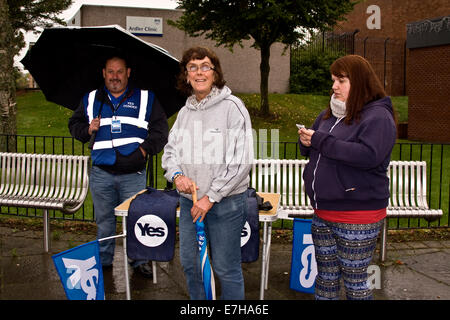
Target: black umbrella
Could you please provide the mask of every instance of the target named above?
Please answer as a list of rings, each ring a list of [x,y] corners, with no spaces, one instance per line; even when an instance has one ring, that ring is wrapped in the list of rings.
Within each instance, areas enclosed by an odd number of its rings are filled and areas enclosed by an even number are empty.
[[[66,27],[45,29],[35,44],[21,61],[24,66],[31,74],[44,94],[47,100],[73,110],[77,107],[83,94],[100,87],[104,82],[102,71],[106,59],[112,52],[121,53],[126,57],[128,64],[131,68],[130,85],[138,88],[152,90],[156,94],[168,117],[174,114],[184,105],[186,97],[182,96],[176,89],[176,77],[179,72],[179,62],[165,50],[155,45],[145,42],[118,26],[106,26],[102,27]]]

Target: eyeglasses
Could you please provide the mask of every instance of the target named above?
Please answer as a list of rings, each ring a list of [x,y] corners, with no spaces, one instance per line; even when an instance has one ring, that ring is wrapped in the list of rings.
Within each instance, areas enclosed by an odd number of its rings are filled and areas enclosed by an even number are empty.
[[[189,66],[188,64],[186,68],[188,72],[196,72],[200,69],[203,72],[207,72],[211,70],[215,70],[214,67],[211,66],[207,64],[202,65],[199,67],[198,65],[194,64],[190,64]]]

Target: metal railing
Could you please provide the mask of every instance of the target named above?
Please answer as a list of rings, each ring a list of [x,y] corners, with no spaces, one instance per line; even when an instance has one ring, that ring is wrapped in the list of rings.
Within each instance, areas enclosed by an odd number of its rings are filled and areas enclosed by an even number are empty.
[[[450,195],[450,144],[412,143],[402,143],[396,144],[392,153],[391,160],[418,160],[427,162],[427,200],[430,208],[442,209],[444,213],[442,218],[433,222],[429,222],[423,219],[402,218],[396,219],[390,219],[390,229],[405,228],[449,227]],[[0,139],[15,139],[15,150],[3,150],[7,152],[40,153],[80,155],[89,155],[89,149],[83,144],[71,137],[55,136],[9,135],[0,135]],[[259,142],[255,147],[255,158],[302,159],[297,142]],[[156,188],[165,188],[167,185],[160,162],[162,153],[150,158],[147,164],[147,185]],[[82,208],[73,215],[64,215],[58,211],[49,212],[51,218],[56,219],[80,221],[95,221],[92,200],[89,194]],[[0,214],[16,216],[41,217],[40,210],[33,209],[1,207]],[[278,227],[291,228],[291,224],[282,222]]]
[[[333,31],[321,31],[311,35],[301,42],[291,45],[290,50],[291,61],[290,64],[291,76],[299,72],[304,66],[303,60],[308,57],[315,56],[319,54],[326,54],[336,58],[346,54],[356,54],[365,57],[372,65],[375,71],[388,94],[393,96],[406,95],[406,65],[407,53],[405,40],[386,38],[358,37],[358,28],[351,32],[345,32],[337,28]],[[327,73],[325,77],[329,77]]]

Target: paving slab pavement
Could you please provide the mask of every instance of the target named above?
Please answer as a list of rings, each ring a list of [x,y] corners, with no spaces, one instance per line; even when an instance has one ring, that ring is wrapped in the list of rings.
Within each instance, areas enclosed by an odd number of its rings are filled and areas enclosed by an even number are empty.
[[[65,250],[69,248],[95,239],[94,235],[67,232],[61,233],[52,240],[50,253],[44,253],[42,231],[15,229],[8,226],[0,226],[0,300],[66,300],[65,294],[54,266],[51,255]],[[381,276],[378,289],[374,290],[374,300],[450,300],[450,240],[430,241],[426,240],[397,243],[388,243],[387,260],[381,264],[376,253],[372,263],[380,268]],[[131,299],[136,300],[189,300],[179,260],[178,248],[176,248],[174,260],[167,262],[157,262],[157,273],[158,281],[155,285],[152,280],[135,273],[130,269]],[[313,295],[290,290],[289,285],[292,243],[278,243],[274,238],[271,249],[268,290],[265,291],[265,300],[300,301],[314,300]],[[105,284],[105,295],[107,300],[122,300],[126,299],[123,266],[122,241],[117,239],[115,258],[112,270],[104,272]],[[246,293],[246,299],[255,301],[259,299],[261,260],[243,265]]]

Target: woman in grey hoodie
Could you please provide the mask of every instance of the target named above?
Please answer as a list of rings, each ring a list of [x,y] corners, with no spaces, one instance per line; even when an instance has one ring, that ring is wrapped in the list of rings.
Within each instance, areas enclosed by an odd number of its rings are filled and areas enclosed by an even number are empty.
[[[333,94],[328,108],[318,116],[311,129],[299,129],[299,136],[301,153],[310,159],[303,176],[306,190],[314,210],[312,233],[318,270],[315,288],[316,299],[335,299],[339,298],[340,278],[343,277],[348,299],[372,299],[372,293],[367,284],[367,268],[371,260],[379,231],[385,218],[389,197],[389,181],[386,174],[389,165],[391,152],[396,140],[396,126],[395,115],[390,98],[386,96],[383,87],[369,62],[361,56],[349,55],[337,59],[330,68],[333,85]]]
[[[166,179],[173,182],[180,194],[180,257],[186,278],[191,299],[205,299],[196,235],[195,221],[199,220],[205,222],[206,236],[210,244],[213,270],[221,282],[222,299],[244,299],[244,284],[241,263],[240,237],[248,213],[245,192],[249,184],[249,173],[253,159],[253,145],[250,116],[242,101],[231,94],[231,90],[226,86],[218,57],[209,48],[195,47],[185,52],[180,63],[181,69],[178,80],[178,88],[189,96],[184,107],[179,112],[177,118],[169,134],[168,142],[164,149],[162,164]],[[194,205],[191,198],[194,191],[194,182],[197,186],[198,202]]]

